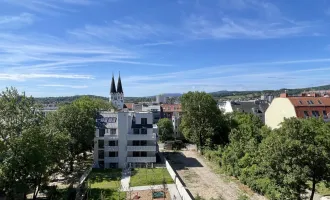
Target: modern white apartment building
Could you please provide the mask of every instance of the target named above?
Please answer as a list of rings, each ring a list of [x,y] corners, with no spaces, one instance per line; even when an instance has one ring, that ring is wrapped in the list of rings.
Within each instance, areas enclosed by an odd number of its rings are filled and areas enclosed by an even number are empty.
[[[157,133],[156,135],[157,128],[153,127],[153,113],[149,112],[124,112],[102,111],[97,120],[97,126],[94,141],[94,167],[99,168],[114,168],[139,167],[152,166],[156,162],[157,142]]]

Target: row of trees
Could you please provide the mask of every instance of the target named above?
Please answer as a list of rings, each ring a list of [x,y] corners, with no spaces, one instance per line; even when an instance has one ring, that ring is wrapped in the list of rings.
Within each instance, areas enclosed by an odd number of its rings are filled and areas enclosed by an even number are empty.
[[[182,96],[182,108],[184,113],[180,127],[185,137],[192,142],[198,145],[205,157],[215,162],[228,174],[236,177],[242,182],[258,193],[266,195],[269,199],[303,199],[306,195],[307,189],[311,190],[310,199],[313,199],[317,183],[323,182],[330,183],[330,123],[326,123],[321,119],[312,118],[310,119],[303,119],[291,118],[284,121],[279,129],[272,130],[265,126],[256,115],[236,112],[226,115],[222,114],[220,110],[216,107],[216,103],[209,94],[201,92],[190,92]]]
[[[95,120],[96,114],[99,109],[109,109],[113,108],[111,104],[99,99],[93,99],[89,97],[82,97],[76,100],[71,104],[63,105],[58,111],[44,115],[41,108],[32,97],[27,97],[24,93],[20,94],[16,89],[10,88],[2,92],[0,100],[0,190],[6,194],[7,199],[25,199],[28,193],[32,193],[35,200],[40,190],[40,189],[47,185],[49,178],[52,174],[66,170],[68,165],[70,171],[73,171],[73,164],[78,154],[91,149],[95,130]]]

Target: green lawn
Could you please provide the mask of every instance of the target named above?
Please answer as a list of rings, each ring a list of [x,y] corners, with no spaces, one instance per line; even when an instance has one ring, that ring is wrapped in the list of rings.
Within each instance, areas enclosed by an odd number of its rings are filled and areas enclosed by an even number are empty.
[[[121,171],[121,169],[93,169],[88,178],[88,183],[90,190],[89,189],[88,199],[95,200],[99,200],[103,195],[104,199],[111,200],[118,200],[119,198],[119,194],[121,200],[125,200],[126,198],[126,193],[124,192],[118,192],[118,188],[120,187]]]
[[[164,179],[166,184],[170,184],[174,182],[173,181],[168,172],[166,168],[154,168],[150,169],[142,168],[135,168],[137,169],[133,169],[132,172],[131,176],[130,183],[132,187],[136,186],[155,185],[159,185],[163,183],[163,181]]]

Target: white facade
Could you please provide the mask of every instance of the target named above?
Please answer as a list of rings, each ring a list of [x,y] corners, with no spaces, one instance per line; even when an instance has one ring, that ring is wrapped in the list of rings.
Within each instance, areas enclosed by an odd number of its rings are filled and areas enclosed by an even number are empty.
[[[159,95],[157,95],[156,98],[156,103],[165,103],[167,99],[167,97],[161,94]]]
[[[227,101],[221,104],[219,104],[219,109],[225,113],[229,113],[233,112],[233,110],[232,105],[230,101]]]
[[[176,113],[173,113],[172,117],[173,131],[173,137],[176,139],[181,137],[181,135],[179,131],[179,127],[181,122],[181,118],[178,113],[174,112]]]
[[[146,112],[114,112],[106,111],[100,113],[100,117],[98,118],[94,141],[94,167],[114,168],[139,167],[147,165],[151,166],[156,162],[157,142],[157,137],[155,128],[152,124],[153,117],[152,113]]]
[[[110,93],[110,102],[120,110],[123,109],[124,105],[124,93]]]

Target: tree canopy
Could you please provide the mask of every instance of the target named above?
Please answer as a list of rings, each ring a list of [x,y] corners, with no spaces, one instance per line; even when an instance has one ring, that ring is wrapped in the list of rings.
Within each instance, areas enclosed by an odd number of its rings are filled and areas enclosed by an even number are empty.
[[[221,112],[217,107],[217,103],[212,97],[212,96],[204,92],[188,92],[181,97],[181,101],[183,114],[182,120],[180,125],[180,129],[185,137],[185,138],[194,143],[198,145],[201,150],[205,146],[211,147],[215,144],[225,144],[228,140],[228,131],[226,122]]]
[[[165,141],[169,140],[173,138],[173,125],[170,119],[166,118],[163,118],[159,120],[157,124],[158,126],[158,133],[160,141],[164,142]]]

